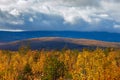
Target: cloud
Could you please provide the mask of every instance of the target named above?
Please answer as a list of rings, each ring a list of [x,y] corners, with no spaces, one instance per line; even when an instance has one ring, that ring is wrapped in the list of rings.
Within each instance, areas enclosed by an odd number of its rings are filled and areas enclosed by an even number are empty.
[[[101,2],[102,4],[102,6],[105,12],[113,18],[111,19],[113,19],[118,22],[120,22],[120,10],[118,9],[120,6],[120,1],[116,0],[112,1],[114,0],[106,1],[105,0]]]
[[[16,32],[22,32],[24,30],[20,30],[10,29],[0,29],[0,31],[5,31]]]
[[[120,7],[120,1],[118,0],[77,0],[0,0],[0,26],[5,26],[0,28],[8,29],[13,29],[32,30],[69,30],[88,31],[109,31],[113,29],[114,33],[120,31],[116,29],[115,26],[116,25],[120,23],[120,10],[117,8]]]
[[[120,25],[114,25],[114,28],[119,29],[120,29]]]
[[[95,0],[89,1],[91,0],[44,0],[44,2],[48,3],[48,2],[52,3],[51,2],[53,3],[53,1],[55,5],[60,5],[64,6],[62,5],[67,6],[72,6],[76,7],[85,6],[89,6],[93,7],[94,6],[98,6],[99,5],[99,1]]]

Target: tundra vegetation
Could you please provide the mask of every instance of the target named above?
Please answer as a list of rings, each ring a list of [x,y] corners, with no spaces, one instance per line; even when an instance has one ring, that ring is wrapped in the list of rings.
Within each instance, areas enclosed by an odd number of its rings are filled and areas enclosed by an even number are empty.
[[[115,49],[100,49],[98,48],[94,50],[90,50],[84,49],[82,51],[65,49],[59,51],[57,50],[49,50],[49,51],[42,49],[44,50],[32,50],[24,47],[22,48],[21,48],[17,51],[0,50],[0,80],[120,80],[120,51],[119,49],[113,50]]]

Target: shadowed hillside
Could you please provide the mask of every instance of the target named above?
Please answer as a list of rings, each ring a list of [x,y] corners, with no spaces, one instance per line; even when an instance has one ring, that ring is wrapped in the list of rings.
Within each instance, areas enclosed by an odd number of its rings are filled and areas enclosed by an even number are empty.
[[[86,48],[93,49],[97,47],[104,48],[109,47],[118,48],[120,47],[120,43],[108,42],[99,41],[95,40],[81,39],[66,38],[54,37],[44,37],[42,38],[36,38],[24,40],[11,42],[7,43],[0,44],[0,49],[11,50],[18,50],[19,47],[23,45],[26,45],[24,46],[28,45],[32,48],[31,49],[35,50],[36,49],[43,49],[43,48],[48,50],[53,49],[55,49],[60,50],[64,48],[73,49],[77,49],[82,50],[80,49]]]

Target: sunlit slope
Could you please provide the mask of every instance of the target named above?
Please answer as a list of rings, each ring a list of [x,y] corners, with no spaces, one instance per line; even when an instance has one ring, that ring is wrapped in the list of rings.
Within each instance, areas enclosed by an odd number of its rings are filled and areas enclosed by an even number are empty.
[[[110,42],[99,41],[95,40],[81,39],[66,38],[56,37],[45,37],[41,38],[34,38],[25,40],[17,41],[6,43],[0,44],[0,49],[16,50],[21,46],[23,45],[27,46],[25,45],[29,46],[28,45],[32,48],[31,49],[35,50],[36,49],[44,49],[42,48],[47,49],[62,49],[66,47],[67,48],[72,49],[76,49],[91,48],[89,49],[93,48],[92,49],[97,47],[104,48],[109,47],[118,48],[120,47],[120,43]]]

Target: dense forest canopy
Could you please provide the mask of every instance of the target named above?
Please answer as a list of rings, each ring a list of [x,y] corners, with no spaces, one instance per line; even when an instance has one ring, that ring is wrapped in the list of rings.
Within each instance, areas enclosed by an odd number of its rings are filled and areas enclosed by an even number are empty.
[[[64,49],[60,51],[54,50],[49,51],[43,50],[39,50],[41,51],[35,50],[33,51],[29,49],[21,48],[17,51],[13,51],[1,50],[0,53],[0,80],[41,80],[82,80],[119,80],[120,78],[120,50],[109,49],[101,50],[103,49],[89,50],[85,49],[82,51],[74,50]]]

